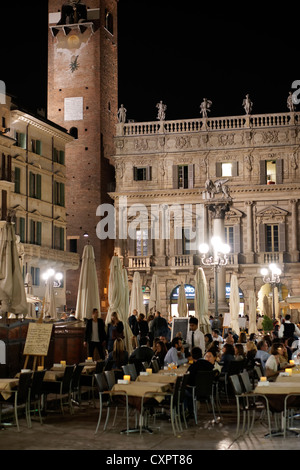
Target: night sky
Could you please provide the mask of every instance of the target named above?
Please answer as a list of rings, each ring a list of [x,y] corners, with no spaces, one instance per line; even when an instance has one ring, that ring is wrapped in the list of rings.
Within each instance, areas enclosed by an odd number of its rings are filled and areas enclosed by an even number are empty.
[[[249,3],[248,11],[242,8],[219,7],[215,1],[205,6],[198,0],[181,2],[172,0],[119,0],[119,100],[127,109],[127,117],[139,121],[157,120],[156,104],[161,100],[167,105],[166,119],[187,119],[200,117],[199,107],[204,96],[213,102],[210,117],[245,114],[241,103],[248,92],[254,104],[252,114],[287,112],[286,100],[293,82],[300,78],[299,6],[284,10],[282,5],[263,11]],[[38,0],[29,2],[18,2],[18,8],[7,2],[1,2],[1,65],[0,80],[5,80],[8,92],[18,97],[18,101],[27,108],[46,107],[47,83],[47,0]]]

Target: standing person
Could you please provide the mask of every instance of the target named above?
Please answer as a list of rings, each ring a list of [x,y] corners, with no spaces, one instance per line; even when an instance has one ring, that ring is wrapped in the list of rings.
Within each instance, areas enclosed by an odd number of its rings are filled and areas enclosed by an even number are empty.
[[[84,346],[88,346],[88,356],[93,358],[95,347],[98,351],[99,355],[101,359],[105,360],[105,350],[107,338],[104,322],[101,318],[98,318],[98,309],[94,307],[92,314],[92,318],[87,320],[85,335]]]
[[[124,339],[124,326],[122,321],[120,321],[117,312],[113,312],[111,315],[111,321],[108,325],[107,332],[107,345],[108,353],[110,353],[113,349],[114,342],[116,338],[120,338]]]
[[[195,317],[191,317],[189,321],[189,331],[187,332],[187,336],[186,340],[190,353],[194,347],[197,347],[201,349],[202,354],[206,353],[205,352],[205,342],[204,335],[200,329],[198,327],[198,319]]]
[[[145,315],[142,313],[140,313],[137,319],[136,330],[136,331],[138,342],[139,344],[140,339],[143,337],[148,337],[149,329],[148,323],[146,319],[145,320]]]
[[[137,315],[138,313],[136,309],[135,308],[132,312],[132,313],[128,318],[128,322],[133,336],[131,341],[133,349],[135,349],[137,346]]]
[[[300,337],[300,331],[298,327],[293,323],[289,320],[291,320],[291,317],[288,313],[285,317],[284,321],[281,325],[278,332],[278,337],[281,338],[288,338],[292,337],[296,339],[298,337]]]
[[[154,319],[152,325],[151,329],[152,327],[153,338],[159,337],[161,336],[165,336],[169,339],[169,331],[168,324],[165,318],[161,317],[161,312],[157,311],[156,310]]]

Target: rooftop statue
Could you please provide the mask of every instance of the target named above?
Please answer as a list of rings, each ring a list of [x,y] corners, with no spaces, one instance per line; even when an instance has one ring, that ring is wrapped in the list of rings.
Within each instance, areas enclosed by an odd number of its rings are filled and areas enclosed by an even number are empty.
[[[167,105],[163,104],[163,103],[161,100],[158,104],[157,102],[156,109],[157,107],[158,111],[157,119],[161,121],[164,121],[166,117],[166,113]]]
[[[287,106],[290,112],[294,112],[295,111],[295,107],[293,99],[293,95],[292,92],[289,92],[289,95],[287,99]]]
[[[87,21],[87,8],[85,5],[81,4],[81,0],[70,0],[68,4],[64,4],[62,7],[61,19],[58,23],[58,25],[62,25],[82,23]]]
[[[125,123],[126,121],[126,115],[127,111],[123,104],[121,104],[121,106],[118,111],[118,122],[121,123]]]
[[[246,95],[245,99],[244,99],[242,104],[247,115],[251,114],[252,111],[253,103],[250,99],[249,94],[246,94]]]
[[[206,99],[208,98],[203,98],[203,101],[200,106],[200,113],[202,114],[202,118],[207,118],[207,113],[211,111],[212,101],[208,100]]]

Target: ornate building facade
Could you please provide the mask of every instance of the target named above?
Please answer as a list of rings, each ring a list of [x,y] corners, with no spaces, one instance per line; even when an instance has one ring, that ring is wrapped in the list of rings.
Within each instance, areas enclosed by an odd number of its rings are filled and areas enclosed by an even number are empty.
[[[250,115],[169,121],[163,119],[155,122],[118,122],[115,140],[116,191],[111,196],[115,204],[117,226],[115,247],[132,277],[137,269],[141,275],[144,289],[150,288],[152,275],[157,273],[162,304],[160,309],[164,315],[170,314],[177,296],[173,296],[181,282],[193,289],[195,272],[201,264],[199,249],[199,244],[211,240],[217,219],[221,219],[223,241],[227,242],[231,248],[224,274],[225,278],[223,286],[229,286],[231,274],[236,272],[244,305],[244,313],[247,314],[250,291],[255,291],[259,307],[263,293],[270,293],[259,270],[270,263],[276,263],[282,271],[279,287],[280,300],[284,301],[287,295],[300,295],[299,245],[299,221],[300,176],[299,159],[300,129],[300,113],[288,112],[279,114]],[[207,199],[206,185],[208,180],[225,182],[230,192],[230,204],[221,215],[212,210],[211,201]],[[205,267],[211,310],[214,310],[214,277],[211,268]],[[225,289],[221,293],[222,312],[228,310]]]

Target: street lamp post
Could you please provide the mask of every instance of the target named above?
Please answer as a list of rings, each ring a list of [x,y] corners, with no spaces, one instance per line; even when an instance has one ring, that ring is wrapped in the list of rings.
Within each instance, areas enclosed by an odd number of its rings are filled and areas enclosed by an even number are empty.
[[[263,277],[263,281],[271,285],[272,293],[272,312],[273,320],[275,320],[275,299],[274,292],[276,285],[280,283],[280,279],[281,271],[274,263],[270,264],[268,268],[263,268],[261,269],[261,273]]]
[[[223,243],[220,237],[215,236],[211,238],[210,245],[206,244],[201,244],[199,248],[201,255],[201,263],[205,266],[209,266],[213,268],[214,274],[214,286],[215,308],[215,318],[217,318],[219,313],[218,310],[218,297],[219,293],[218,286],[218,274],[220,267],[224,267],[228,261],[227,255],[230,251],[229,245]]]

